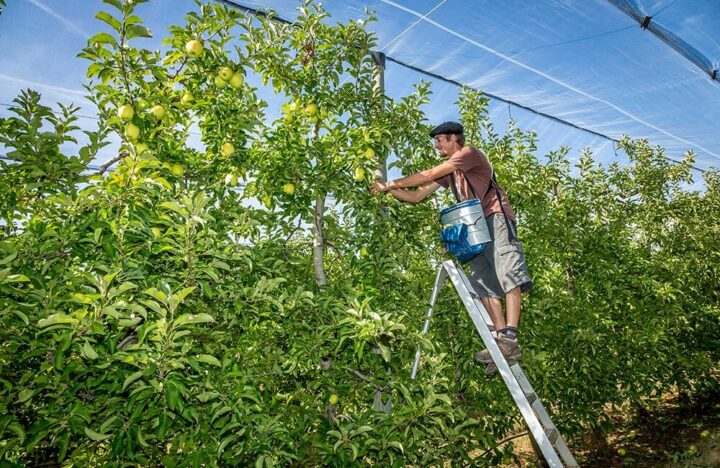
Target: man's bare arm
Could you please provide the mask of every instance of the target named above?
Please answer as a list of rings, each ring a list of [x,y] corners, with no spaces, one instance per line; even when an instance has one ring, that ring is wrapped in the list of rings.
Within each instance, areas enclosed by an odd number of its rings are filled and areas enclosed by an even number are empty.
[[[426,198],[431,194],[441,187],[441,185],[433,181],[428,183],[413,191],[401,189],[395,189],[390,191],[392,196],[400,201],[412,203],[418,203]]]
[[[387,182],[376,181],[370,188],[373,194],[392,190],[419,186],[424,185],[446,175],[450,174],[456,170],[455,166],[447,162],[441,164],[428,170],[419,172],[410,176]]]

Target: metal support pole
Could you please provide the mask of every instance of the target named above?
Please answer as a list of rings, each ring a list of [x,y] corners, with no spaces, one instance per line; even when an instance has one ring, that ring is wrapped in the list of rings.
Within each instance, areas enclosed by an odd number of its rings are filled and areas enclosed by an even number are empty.
[[[379,51],[371,52],[371,56],[375,64],[373,80],[374,85],[373,87],[376,95],[384,96],[385,86],[384,78],[385,64],[385,54]],[[376,170],[375,178],[383,181],[387,180],[387,154],[380,154],[381,162]],[[379,111],[383,111],[382,107]]]

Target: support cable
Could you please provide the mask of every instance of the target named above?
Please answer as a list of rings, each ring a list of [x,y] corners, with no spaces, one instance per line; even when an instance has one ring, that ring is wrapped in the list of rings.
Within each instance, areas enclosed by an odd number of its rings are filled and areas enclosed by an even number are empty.
[[[558,123],[562,124],[610,141],[619,144],[618,140],[599,132],[582,127],[557,117],[520,104],[516,102],[487,92],[483,90],[479,90],[470,86],[409,64],[385,54],[386,60],[394,63],[400,66],[449,84],[459,87],[464,87],[478,91],[482,91],[484,95],[490,98],[516,107]],[[294,26],[295,23],[272,13],[243,5],[233,0],[215,0],[219,2],[253,15],[280,22],[281,23]],[[691,168],[701,173],[705,173],[705,170],[695,166],[691,166]],[[680,165],[682,161],[665,156],[667,159]]]

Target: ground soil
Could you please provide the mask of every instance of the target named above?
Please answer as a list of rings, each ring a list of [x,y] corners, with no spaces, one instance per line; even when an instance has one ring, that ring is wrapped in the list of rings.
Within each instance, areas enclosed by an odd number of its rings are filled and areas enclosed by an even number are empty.
[[[649,409],[623,408],[609,412],[614,424],[614,429],[600,438],[588,438],[572,447],[575,456],[581,467],[659,467],[668,468],[691,467],[720,467],[720,390],[716,389],[691,397],[681,392],[666,394]],[[543,465],[538,462],[527,435],[512,441],[519,461],[507,466],[533,467]]]

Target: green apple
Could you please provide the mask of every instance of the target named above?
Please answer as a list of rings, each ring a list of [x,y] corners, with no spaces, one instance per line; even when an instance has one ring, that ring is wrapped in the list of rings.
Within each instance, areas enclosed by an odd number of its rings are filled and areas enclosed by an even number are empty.
[[[238,182],[238,175],[234,173],[228,173],[225,177],[224,181],[226,185],[231,186],[236,186]]]
[[[305,111],[308,116],[313,117],[316,115],[318,110],[316,105],[311,103],[305,107]]]
[[[221,67],[219,71],[218,76],[225,81],[229,81],[232,77],[234,73],[232,69],[231,68],[226,66],[227,67]]]
[[[359,255],[361,258],[369,255],[369,252],[367,248],[363,246],[359,251]]]
[[[296,190],[295,184],[291,182],[289,182],[283,185],[283,192],[287,194],[288,195],[293,195],[295,192],[295,188]]]
[[[358,167],[354,169],[353,177],[355,181],[363,181],[365,178],[365,171],[362,167]]]
[[[339,396],[336,394],[332,394],[329,399],[330,404],[335,405],[339,402]]]
[[[227,158],[228,157],[232,156],[235,152],[235,145],[234,145],[228,141],[226,141],[222,146],[220,149],[220,154],[221,154]]]
[[[118,108],[118,110],[117,114],[119,118],[125,121],[129,121],[130,120],[134,117],[135,113],[134,108],[130,105],[123,105]]]
[[[240,89],[244,83],[244,77],[241,73],[237,72],[235,72],[230,79],[229,83],[232,88],[236,89]]]
[[[222,144],[221,149],[221,155],[227,157],[234,155],[235,149],[234,145],[230,142],[226,142]]]
[[[214,80],[214,83],[216,87],[221,88],[221,89],[226,87],[228,84],[228,82],[223,79],[219,76],[216,76]]]
[[[184,173],[184,169],[182,165],[178,164],[173,164],[170,166],[170,170],[173,175],[177,177],[181,177]]]
[[[127,139],[134,142],[135,140],[136,142],[139,137],[140,133],[140,128],[135,125],[131,123],[130,123],[126,125],[125,130],[124,132]]]
[[[375,151],[371,148],[367,148],[363,154],[367,159],[371,159],[375,157]]]
[[[618,449],[618,454],[621,456],[625,456],[626,454],[626,450],[622,448]]]
[[[164,117],[166,113],[165,108],[161,105],[155,105],[149,110],[156,119],[160,120]]]
[[[297,102],[294,101],[289,104],[288,109],[291,112],[295,112],[297,109],[298,111],[299,106]]]
[[[709,431],[707,430],[705,430],[701,432],[700,435],[703,438],[707,438],[709,435]]]
[[[198,57],[202,54],[203,50],[203,45],[200,41],[196,40],[189,40],[185,45],[185,50],[188,56],[192,58]]]
[[[264,205],[267,209],[270,209],[272,206],[272,197],[268,195],[268,196],[263,197],[262,201]]]
[[[182,95],[181,100],[181,104],[186,106],[191,104],[192,103],[194,99],[192,94],[188,92],[187,92]]]
[[[137,155],[140,155],[149,150],[149,148],[147,144],[143,143],[137,143],[135,146],[135,150]]]
[[[159,237],[161,234],[161,229],[158,227],[153,227],[152,229],[151,227],[152,234],[153,232],[154,237]]]

